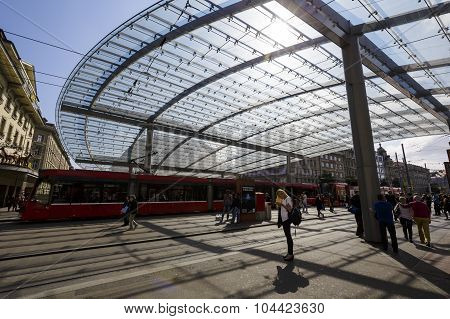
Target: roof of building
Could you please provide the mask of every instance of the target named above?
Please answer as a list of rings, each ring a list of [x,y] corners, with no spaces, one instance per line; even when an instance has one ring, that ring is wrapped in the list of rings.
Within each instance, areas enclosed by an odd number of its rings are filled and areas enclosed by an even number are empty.
[[[449,104],[449,48],[450,36],[445,28],[449,20],[450,2],[434,4],[430,1],[362,1],[278,0],[229,1],[215,0],[165,0],[156,2],[119,26],[92,48],[73,70],[63,88],[58,101],[57,123],[63,142],[76,162],[85,167],[107,169],[114,163],[126,165],[130,147],[134,158],[142,158],[145,153],[145,139],[148,126],[154,129],[152,165],[156,173],[213,176],[217,173],[243,174],[255,170],[283,164],[287,157],[315,156],[352,148],[352,137],[348,110],[341,49],[350,35],[359,35],[374,141],[379,142],[412,137],[447,133],[450,116]]]

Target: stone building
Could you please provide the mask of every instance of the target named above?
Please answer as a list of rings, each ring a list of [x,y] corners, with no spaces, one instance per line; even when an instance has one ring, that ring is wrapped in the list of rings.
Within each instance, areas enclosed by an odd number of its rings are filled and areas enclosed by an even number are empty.
[[[30,191],[39,173],[30,166],[30,150],[35,128],[43,125],[43,121],[39,110],[34,67],[21,59],[13,43],[6,38],[4,32],[0,29],[0,163],[0,206],[4,206],[8,198]]]
[[[31,150],[32,156],[32,167],[34,170],[45,169],[59,169],[66,170],[70,168],[70,161],[68,156],[65,151],[59,138],[59,136],[54,124],[49,123],[45,123],[45,125],[36,129]]]

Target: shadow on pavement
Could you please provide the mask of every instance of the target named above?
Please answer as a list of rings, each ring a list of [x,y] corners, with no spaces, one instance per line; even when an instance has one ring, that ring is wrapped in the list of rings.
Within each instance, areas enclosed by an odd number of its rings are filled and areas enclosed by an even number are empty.
[[[277,266],[277,275],[273,283],[275,288],[275,292],[279,294],[293,293],[297,292],[299,288],[306,288],[309,284],[309,280],[303,276],[293,262],[287,264],[284,268]]]

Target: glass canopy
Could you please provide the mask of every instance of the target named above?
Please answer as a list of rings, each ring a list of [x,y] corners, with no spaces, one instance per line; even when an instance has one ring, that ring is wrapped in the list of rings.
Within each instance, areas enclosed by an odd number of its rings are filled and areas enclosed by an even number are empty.
[[[281,0],[277,1],[259,0],[248,1],[164,0],[156,3],[125,22],[98,43],[75,67],[60,94],[57,112],[58,128],[65,146],[76,162],[87,168],[108,169],[128,166],[130,160],[140,166],[145,162],[147,130],[152,133],[151,168],[154,173],[189,175],[209,177],[241,174],[285,163],[288,155],[294,160],[352,148],[352,136],[347,102],[342,54],[336,39],[344,41],[347,34],[359,34],[374,142],[381,142],[404,138],[448,133],[450,84],[450,66],[449,1],[393,1],[351,0],[321,1]],[[329,28],[317,30],[310,23],[313,18]]]

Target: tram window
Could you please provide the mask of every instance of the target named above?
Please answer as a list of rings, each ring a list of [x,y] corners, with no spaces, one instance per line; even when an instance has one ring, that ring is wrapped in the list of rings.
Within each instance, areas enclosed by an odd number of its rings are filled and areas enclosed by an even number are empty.
[[[123,202],[125,199],[127,193],[127,189],[126,184],[104,184],[103,187],[103,191],[102,202]]]
[[[194,186],[193,189],[193,201],[206,201],[207,199],[207,187],[205,186]]]
[[[167,193],[168,201],[184,201],[184,191],[183,187],[176,187],[178,188],[173,188],[168,190]]]
[[[51,203],[70,203],[71,201],[71,185],[65,184],[54,184],[53,187]]]
[[[83,202],[94,203],[99,203],[101,199],[100,195],[101,193],[100,189],[101,191],[100,185],[90,184],[85,184],[83,190]]]
[[[51,186],[50,183],[46,182],[41,182],[37,188],[36,190],[35,197],[36,201],[46,204],[49,202],[49,198]]]

